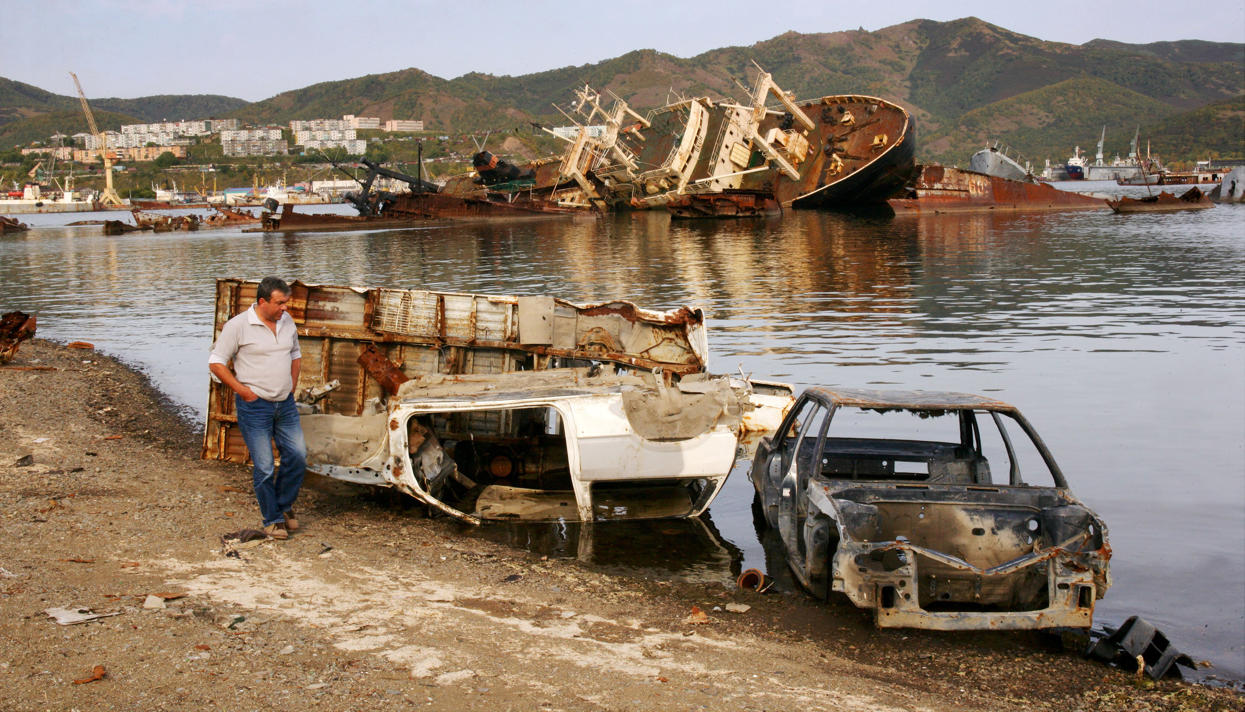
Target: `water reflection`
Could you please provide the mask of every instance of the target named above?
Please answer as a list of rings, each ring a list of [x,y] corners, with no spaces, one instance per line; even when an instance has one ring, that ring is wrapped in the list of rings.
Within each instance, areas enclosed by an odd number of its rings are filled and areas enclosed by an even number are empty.
[[[256,278],[271,273],[305,281],[502,294],[550,294],[577,301],[629,300],[659,309],[694,304],[709,312],[711,368],[804,384],[887,385],[990,393],[1020,406],[1049,444],[1078,495],[1096,509],[1111,527],[1116,584],[1099,607],[1099,618],[1110,622],[1137,613],[1157,623],[1179,647],[1216,662],[1219,673],[1245,677],[1245,554],[1245,311],[1245,206],[1222,206],[1195,214],[1123,216],[1095,212],[1048,215],[848,216],[798,212],[776,219],[674,223],[657,213],[345,233],[249,234],[234,230],[104,237],[97,227],[50,227],[70,216],[44,216],[31,232],[0,237],[0,308],[36,312],[43,337],[89,341],[146,369],[160,388],[202,418],[206,381],[203,365],[211,339],[213,281],[220,276]],[[655,575],[729,580],[740,566],[776,568],[752,528],[747,463],[741,460],[712,509],[711,536],[664,522],[599,528],[586,551],[581,532],[528,529],[485,533],[561,556],[584,556],[595,565],[652,567]]]

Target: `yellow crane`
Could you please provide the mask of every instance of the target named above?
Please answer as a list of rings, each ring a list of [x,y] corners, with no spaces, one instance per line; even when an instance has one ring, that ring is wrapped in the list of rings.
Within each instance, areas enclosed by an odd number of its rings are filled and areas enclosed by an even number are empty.
[[[77,89],[83,111],[87,120],[90,132],[99,139],[99,151],[103,161],[105,177],[105,187],[99,198],[99,202],[108,207],[124,207],[124,203],[113,187],[112,158],[108,148],[106,134],[98,129],[94,118],[76,73],[70,72]]]

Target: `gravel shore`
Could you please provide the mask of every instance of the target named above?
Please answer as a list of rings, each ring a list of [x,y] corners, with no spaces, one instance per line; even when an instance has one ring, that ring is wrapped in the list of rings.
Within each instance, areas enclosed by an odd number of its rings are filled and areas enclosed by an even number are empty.
[[[1233,691],[1168,680],[1153,684],[1063,651],[1054,636],[1024,633],[966,634],[874,630],[868,615],[844,603],[818,603],[799,593],[747,594],[726,587],[620,575],[458,533],[458,525],[365,490],[310,477],[298,507],[303,529],[286,542],[265,542],[226,557],[220,535],[259,523],[246,467],[199,460],[200,435],[178,418],[141,374],[95,352],[33,339],[0,374],[0,710],[300,710],[304,709],[657,710],[1240,710],[1245,698]],[[58,625],[45,611],[53,607],[117,614],[74,625]],[[707,614],[708,623],[688,622],[694,605]],[[728,602],[749,606],[743,614],[726,611]]]

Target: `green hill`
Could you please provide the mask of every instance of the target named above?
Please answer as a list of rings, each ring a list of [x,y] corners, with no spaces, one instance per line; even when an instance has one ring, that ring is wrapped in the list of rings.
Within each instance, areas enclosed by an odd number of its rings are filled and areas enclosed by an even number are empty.
[[[527,122],[566,123],[552,104],[568,105],[574,89],[586,82],[624,97],[638,110],[656,108],[677,95],[743,98],[754,60],[771,73],[783,88],[807,99],[834,93],[866,93],[893,100],[907,107],[919,121],[919,158],[964,163],[971,152],[988,141],[1001,141],[1030,156],[1066,156],[1074,144],[1092,144],[1105,123],[1110,135],[1124,136],[1136,125],[1173,133],[1172,151],[1212,150],[1199,144],[1198,109],[1227,102],[1213,117],[1227,128],[1205,140],[1230,150],[1231,109],[1245,93],[1245,44],[1187,40],[1136,45],[1098,39],[1077,45],[1040,40],[971,17],[947,22],[918,19],[870,32],[788,33],[751,45],[718,48],[687,59],[645,48],[599,62],[516,76],[473,73],[447,80],[414,68],[309,86],[251,104],[226,97],[148,97],[132,100],[94,99],[91,106],[149,120],[230,115],[255,124],[283,124],[292,119],[333,118],[346,114],[422,119],[429,129],[450,134],[526,128]],[[0,123],[74,107],[70,100],[15,81],[0,80]]]
[[[747,82],[753,60],[772,73],[780,85],[804,98],[836,93],[868,93],[900,102],[915,114],[921,128],[920,157],[961,163],[986,140],[1003,140],[1029,155],[1066,155],[1074,144],[1092,143],[1104,123],[1119,131],[1245,93],[1245,78],[1235,57],[1245,54],[1245,45],[1190,40],[1137,45],[1097,40],[1081,45],[1042,41],[972,18],[944,22],[916,20],[878,30],[807,34],[791,32],[745,47],[724,47],[686,59],[652,50],[638,50],[596,63],[555,69],[516,77],[471,73],[447,81],[415,69],[319,84],[258,102],[233,115],[259,123],[283,123],[291,119],[340,116],[345,113],[423,119],[430,128],[452,132],[511,128],[530,120],[565,123],[551,105],[569,103],[573,89],[585,83],[619,94],[639,110],[660,106],[674,96],[702,95],[741,98],[744,93],[735,80]]]
[[[1151,149],[1165,160],[1190,161],[1209,158],[1241,158],[1245,149],[1245,97],[1236,97],[1156,121],[1142,126],[1143,136],[1152,138]]]
[[[88,98],[94,113],[107,112],[127,115],[127,123],[141,123],[174,120],[212,118],[223,116],[240,109],[249,103],[241,99],[217,95],[159,95],[130,99],[108,98]],[[81,111],[78,97],[58,95],[28,84],[0,77],[0,126],[24,119],[64,111]]]
[[[36,141],[44,141],[50,136],[58,132],[68,135],[88,131],[88,125],[82,111],[76,107],[72,110],[59,110],[0,125],[0,147],[25,146]],[[92,109],[98,127],[102,130],[118,130],[122,124],[142,123],[139,118],[129,115]]]
[[[923,154],[941,162],[965,164],[972,153],[990,142],[1003,140],[1040,167],[1043,158],[1062,159],[1071,154],[1074,144],[1087,148],[1087,142],[1097,138],[1104,124],[1108,131],[1107,152],[1125,149],[1135,127],[1177,114],[1180,110],[1160,101],[1101,79],[1087,77],[1068,80],[984,106],[964,114],[955,125],[922,135]]]

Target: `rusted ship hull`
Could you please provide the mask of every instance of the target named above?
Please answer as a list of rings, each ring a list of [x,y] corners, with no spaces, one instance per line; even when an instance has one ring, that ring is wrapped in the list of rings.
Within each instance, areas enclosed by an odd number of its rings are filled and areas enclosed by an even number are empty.
[[[1215,206],[1199,188],[1195,187],[1180,196],[1166,192],[1162,192],[1156,196],[1148,196],[1141,198],[1135,198],[1123,197],[1116,200],[1108,200],[1107,205],[1116,213],[1164,212],[1209,209]]]
[[[841,208],[883,203],[903,189],[920,170],[915,161],[916,129],[913,119],[902,107],[879,98],[861,95],[827,96],[801,106],[807,114],[814,116],[819,127],[809,135],[810,151],[798,182],[779,176],[774,179],[774,192],[781,204],[801,208]]]
[[[801,102],[775,84],[771,75],[758,68],[757,80],[746,102],[740,104],[703,97],[683,99],[641,116],[619,98],[610,109],[603,108],[600,95],[587,87],[578,93],[576,107],[585,125],[560,162],[561,179],[578,184],[593,201],[610,209],[660,209],[689,196],[721,195],[729,190],[771,194],[781,207],[839,208],[883,202],[912,179],[915,171],[915,125],[907,111],[892,102],[866,95],[832,95]],[[605,129],[600,138],[589,138],[586,126],[604,123]]]
[[[894,198],[887,201],[896,214],[931,214],[957,212],[1014,212],[1084,210],[1101,209],[1107,206],[1104,200],[1068,191],[1062,191],[1046,184],[1010,180],[966,170],[938,165],[922,166],[917,181],[906,197]]]
[[[294,213],[293,206],[286,204],[280,213],[265,212],[261,218],[261,227],[256,231],[269,232],[296,231],[325,231],[402,228],[437,220],[541,218],[574,215],[581,211],[568,210],[547,202],[529,201],[511,203],[439,193],[405,193],[389,198],[378,216]]]
[[[697,195],[683,195],[668,204],[667,208],[673,219],[751,218],[779,215],[782,211],[781,207],[771,194],[751,191],[725,191],[721,193]]]

